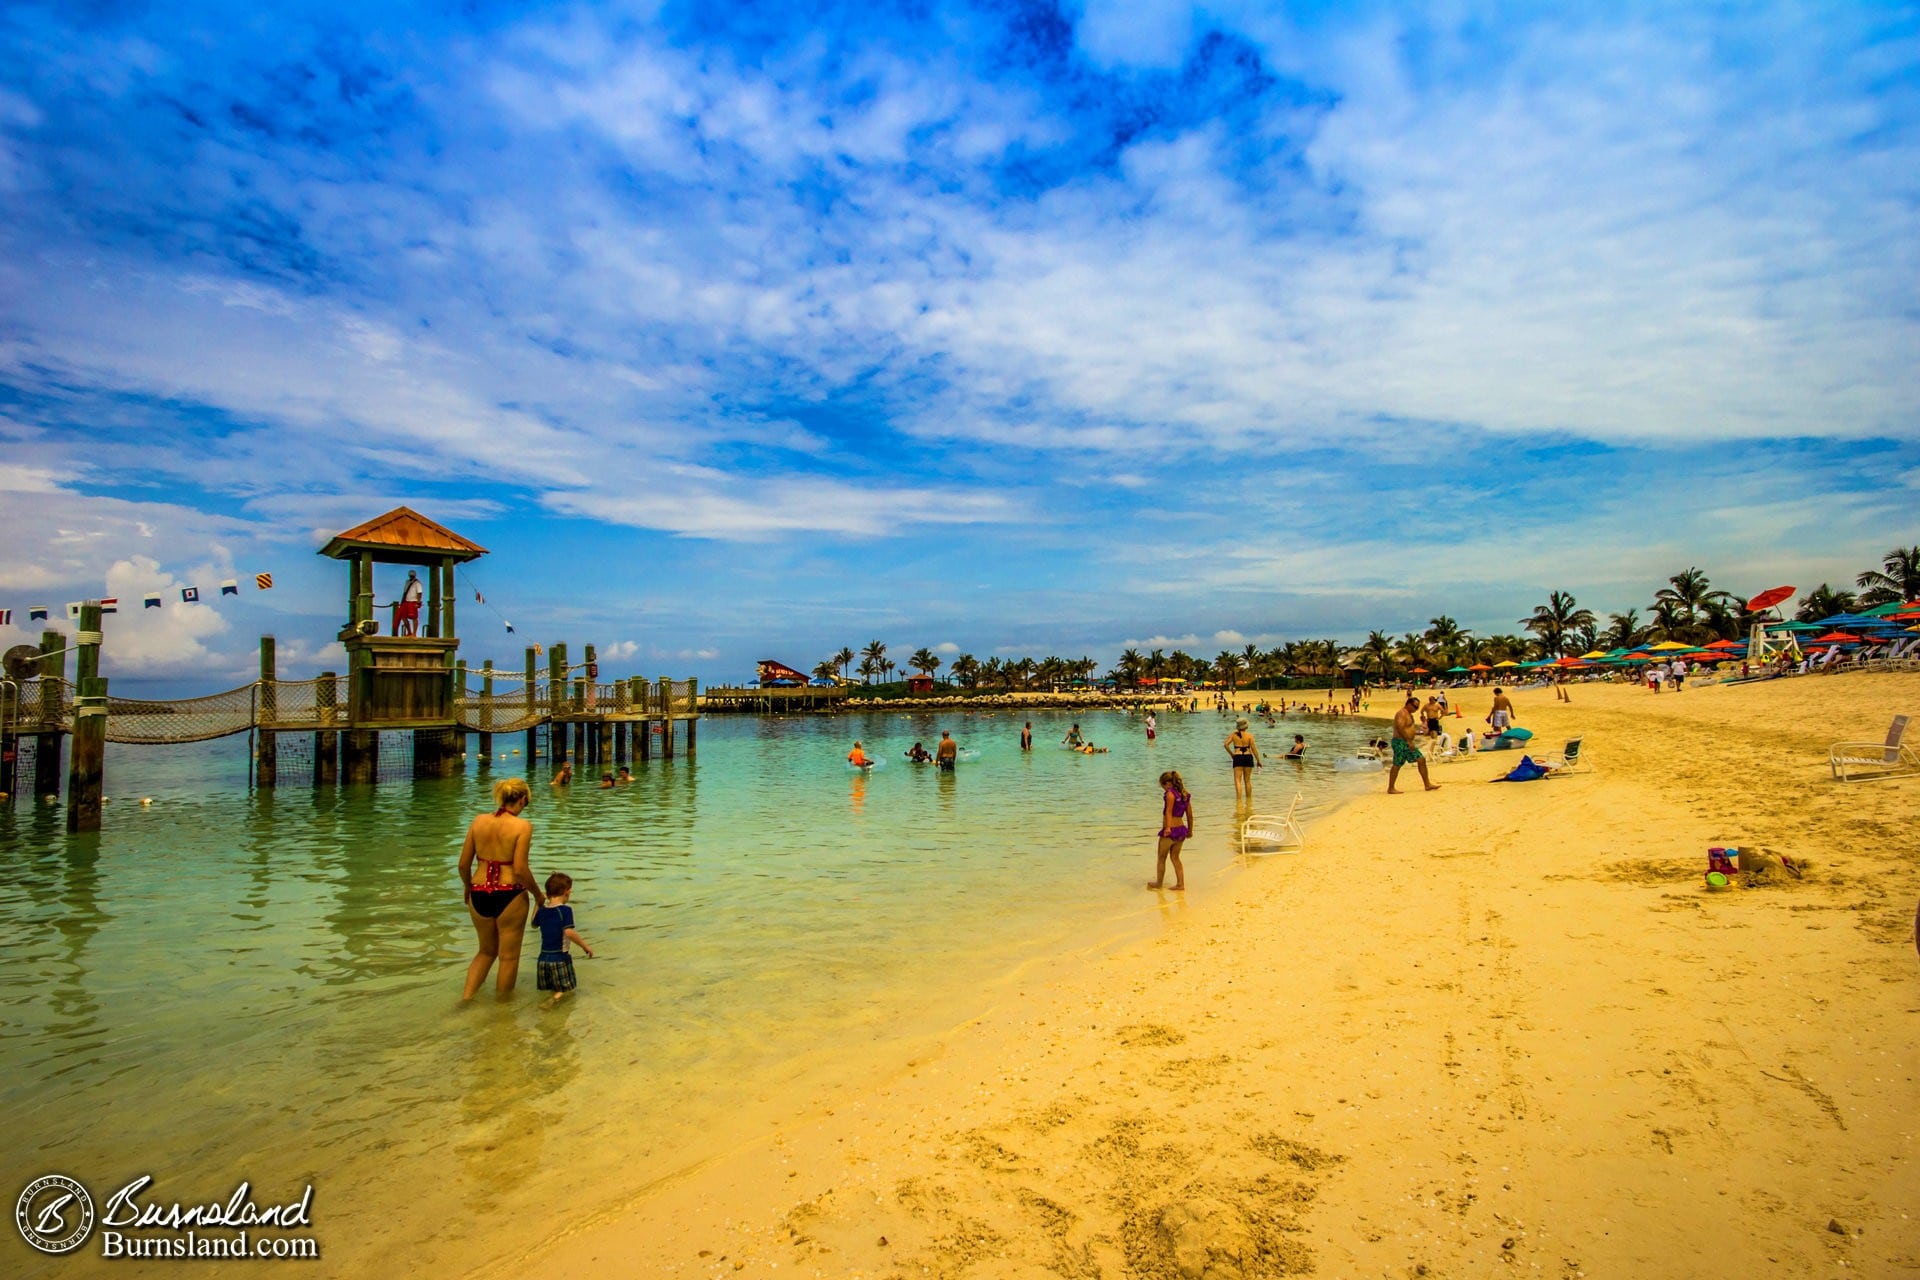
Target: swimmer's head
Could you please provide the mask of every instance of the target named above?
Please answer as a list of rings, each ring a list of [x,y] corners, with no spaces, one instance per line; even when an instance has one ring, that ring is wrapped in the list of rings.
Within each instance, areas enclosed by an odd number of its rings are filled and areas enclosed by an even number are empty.
[[[545,883],[545,892],[548,897],[552,897],[569,894],[573,883],[570,877],[563,873],[555,872],[548,876]]]
[[[522,778],[509,778],[497,782],[492,789],[497,808],[511,809],[524,806],[530,802],[531,794],[527,782]]]

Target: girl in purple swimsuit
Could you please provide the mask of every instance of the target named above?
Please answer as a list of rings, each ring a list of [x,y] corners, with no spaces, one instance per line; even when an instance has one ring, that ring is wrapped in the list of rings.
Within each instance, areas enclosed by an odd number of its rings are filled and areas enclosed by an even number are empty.
[[[1194,818],[1192,799],[1179,772],[1170,770],[1161,775],[1159,781],[1163,789],[1163,814],[1158,836],[1155,880],[1147,886],[1151,889],[1162,889],[1167,865],[1170,860],[1176,879],[1171,889],[1178,891],[1184,890],[1184,870],[1180,855],[1182,846],[1192,833]]]

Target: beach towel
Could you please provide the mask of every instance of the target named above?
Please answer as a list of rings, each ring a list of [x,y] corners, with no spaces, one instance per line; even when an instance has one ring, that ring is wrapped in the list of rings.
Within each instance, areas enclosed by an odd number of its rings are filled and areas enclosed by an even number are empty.
[[[1530,756],[1523,755],[1522,760],[1507,774],[1492,780],[1519,782],[1542,779],[1550,772],[1547,767],[1533,761]]]

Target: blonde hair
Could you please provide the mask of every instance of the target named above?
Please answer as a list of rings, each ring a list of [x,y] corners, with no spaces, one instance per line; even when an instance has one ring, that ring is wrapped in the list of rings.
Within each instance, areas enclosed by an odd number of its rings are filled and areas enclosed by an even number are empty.
[[[502,779],[493,786],[493,794],[497,807],[504,809],[512,806],[517,802],[523,805],[530,802],[531,794],[527,782],[522,778]]]
[[[1189,794],[1183,780],[1178,772],[1173,770],[1168,770],[1161,775],[1159,781],[1163,788],[1170,785],[1183,796]]]

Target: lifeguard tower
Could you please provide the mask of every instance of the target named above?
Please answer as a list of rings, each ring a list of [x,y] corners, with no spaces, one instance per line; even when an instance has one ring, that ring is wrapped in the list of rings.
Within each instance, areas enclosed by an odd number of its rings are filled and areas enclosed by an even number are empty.
[[[456,723],[454,679],[458,641],[455,628],[455,567],[486,554],[486,549],[404,505],[333,537],[319,554],[347,562],[350,573],[349,620],[338,636],[348,654],[349,674],[345,720],[351,731],[452,729]],[[383,635],[375,613],[373,567],[376,563],[409,566],[424,570],[425,596],[416,635]],[[351,754],[344,763],[350,781],[356,772]]]

